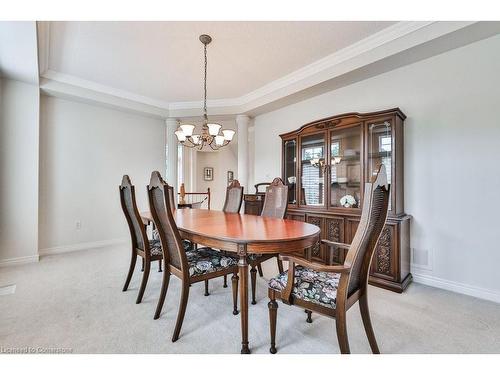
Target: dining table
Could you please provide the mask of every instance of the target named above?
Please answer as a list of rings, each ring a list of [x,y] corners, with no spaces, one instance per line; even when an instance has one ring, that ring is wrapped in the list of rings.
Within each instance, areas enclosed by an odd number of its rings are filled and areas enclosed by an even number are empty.
[[[241,354],[250,354],[248,331],[248,254],[292,253],[309,248],[317,244],[320,239],[320,228],[314,225],[300,221],[235,213],[226,213],[221,211],[202,209],[177,209],[172,213],[182,239],[188,240],[193,243],[236,254],[238,259],[241,331]],[[153,219],[150,212],[141,212],[143,221],[152,223]]]

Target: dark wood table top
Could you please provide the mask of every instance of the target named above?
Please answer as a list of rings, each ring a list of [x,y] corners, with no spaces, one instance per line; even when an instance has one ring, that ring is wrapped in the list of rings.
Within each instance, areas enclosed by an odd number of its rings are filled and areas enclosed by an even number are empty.
[[[179,209],[174,212],[175,221],[183,237],[196,243],[221,249],[236,252],[238,244],[246,244],[248,252],[259,253],[293,252],[313,245],[318,241],[320,230],[317,226],[311,224],[293,220],[281,219],[242,214],[226,213],[220,211],[201,209]],[[152,220],[151,213],[142,211],[141,216],[145,219]]]

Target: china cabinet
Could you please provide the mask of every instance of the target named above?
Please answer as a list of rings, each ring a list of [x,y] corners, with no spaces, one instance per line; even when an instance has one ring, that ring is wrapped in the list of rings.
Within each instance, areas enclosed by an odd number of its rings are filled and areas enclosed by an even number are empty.
[[[320,227],[322,238],[337,242],[351,243],[360,219],[363,196],[364,183],[370,181],[382,163],[386,166],[388,180],[391,186],[389,209],[389,215],[373,257],[370,274],[370,284],[401,293],[411,281],[410,266],[410,246],[409,242],[410,216],[404,213],[404,165],[403,160],[404,134],[403,127],[406,116],[398,108],[372,113],[351,113],[338,115],[309,123],[294,131],[280,135],[282,139],[282,175],[289,188],[289,194],[287,218],[313,223]],[[323,245],[318,245],[303,254],[312,260],[327,263],[343,263],[346,251],[339,249],[331,255]]]

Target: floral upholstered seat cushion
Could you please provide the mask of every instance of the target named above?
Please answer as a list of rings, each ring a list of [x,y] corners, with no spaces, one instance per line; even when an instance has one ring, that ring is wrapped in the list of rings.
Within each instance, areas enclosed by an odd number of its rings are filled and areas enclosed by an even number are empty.
[[[206,247],[191,251],[187,251],[186,254],[189,266],[189,272],[190,276],[195,276],[218,271],[228,268],[237,264],[237,260],[235,258],[227,256],[218,251]]]
[[[292,292],[293,296],[302,300],[319,304],[320,305],[332,308],[336,308],[336,298],[338,286],[341,274],[335,273],[320,272],[300,266],[296,266],[295,270],[294,285]],[[285,289],[287,282],[287,272],[284,272],[269,281],[269,287],[280,292]]]
[[[150,252],[151,256],[156,256],[161,255],[163,254],[161,245],[160,240],[155,240],[154,238],[153,240],[149,240],[149,242]]]
[[[190,241],[186,240],[182,240],[183,246],[185,251],[188,251],[192,250],[193,245]],[[160,240],[160,237],[157,229],[154,229],[152,235],[153,233],[153,240]]]

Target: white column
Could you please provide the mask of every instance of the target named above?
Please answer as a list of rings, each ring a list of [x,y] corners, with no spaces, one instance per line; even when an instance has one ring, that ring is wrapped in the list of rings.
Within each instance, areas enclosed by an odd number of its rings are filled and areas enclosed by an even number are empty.
[[[178,149],[177,151],[178,143],[177,138],[174,133],[178,127],[176,119],[172,118],[167,118],[166,121],[166,171],[165,180],[169,185],[174,186],[175,197],[179,191],[179,187],[177,186],[178,174]]]
[[[238,179],[240,183],[244,188],[246,192],[250,191],[248,184],[249,159],[248,148],[248,126],[250,121],[250,117],[246,115],[237,115],[236,118],[237,127],[238,147]]]

